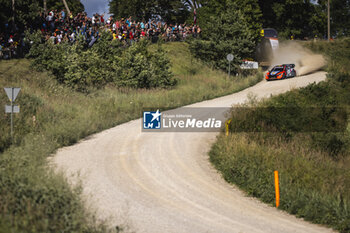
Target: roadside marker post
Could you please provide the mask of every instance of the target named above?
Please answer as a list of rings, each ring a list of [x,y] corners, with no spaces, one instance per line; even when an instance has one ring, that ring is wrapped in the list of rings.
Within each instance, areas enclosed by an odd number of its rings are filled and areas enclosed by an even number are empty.
[[[234,55],[232,54],[228,54],[227,57],[226,57],[229,62],[229,70],[228,75],[230,79],[230,77],[231,73],[230,75],[231,71],[231,62],[233,61],[234,57]]]
[[[231,120],[228,120],[227,122],[226,120],[225,127],[226,136],[229,136],[229,126],[231,122]]]
[[[274,170],[274,174],[275,188],[275,192],[276,206],[278,209],[280,202],[280,198],[279,183],[279,177],[277,169],[275,172]]]
[[[13,113],[19,113],[20,111],[19,106],[13,105],[13,104],[17,97],[21,89],[22,88],[15,88],[12,87],[8,88],[4,88],[5,91],[11,103],[11,105],[5,105],[5,113],[11,113],[11,137],[13,137]]]

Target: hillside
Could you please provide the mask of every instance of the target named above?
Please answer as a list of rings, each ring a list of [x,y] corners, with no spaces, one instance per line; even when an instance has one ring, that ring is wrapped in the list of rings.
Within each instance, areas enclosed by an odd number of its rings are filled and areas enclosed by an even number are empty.
[[[142,107],[151,105],[155,107],[172,108],[236,92],[254,84],[261,80],[261,74],[249,78],[237,77],[228,79],[226,74],[209,68],[191,58],[187,45],[183,43],[169,43],[162,46],[167,52],[172,65],[172,71],[179,82],[177,86],[171,89],[137,89],[108,87],[85,94],[77,92],[57,83],[51,73],[34,71],[30,66],[32,60],[13,60],[0,62],[0,86],[5,87],[15,86],[23,88],[15,103],[20,105],[21,113],[14,115],[14,138],[11,144],[9,116],[4,114],[0,119],[0,149],[2,153],[0,157],[0,232],[102,232],[106,230],[102,225],[97,226],[93,224],[94,218],[85,212],[81,201],[79,197],[80,189],[70,189],[65,179],[52,173],[47,167],[47,157],[61,147],[70,145],[89,135],[141,116]],[[2,106],[9,102],[4,91],[0,91],[0,98]]]

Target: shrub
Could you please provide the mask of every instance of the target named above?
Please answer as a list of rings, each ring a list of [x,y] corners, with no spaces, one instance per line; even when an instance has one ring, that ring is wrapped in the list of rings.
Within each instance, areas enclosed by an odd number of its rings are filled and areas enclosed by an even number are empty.
[[[88,91],[93,88],[101,88],[110,83],[119,87],[146,88],[164,88],[173,86],[177,83],[170,71],[170,61],[166,58],[165,53],[161,48],[153,52],[148,51],[149,43],[145,40],[135,43],[131,47],[123,46],[121,42],[111,40],[112,38],[109,32],[104,32],[92,48],[87,48],[83,39],[80,35],[76,43],[72,45],[66,42],[55,45],[50,40],[43,43],[39,33],[35,33],[29,36],[33,43],[28,56],[34,58],[33,66],[39,69],[45,69],[51,71],[55,76],[59,82],[79,91],[84,92]]]
[[[164,50],[159,46],[156,52],[150,52],[146,49],[148,45],[148,41],[144,40],[138,43],[134,43],[129,49],[125,50],[122,57],[119,61],[119,65],[117,69],[118,76],[114,79],[116,86],[127,86],[137,88],[149,88],[160,87],[164,88],[169,86],[173,86],[177,83],[170,71],[170,61],[166,58]]]

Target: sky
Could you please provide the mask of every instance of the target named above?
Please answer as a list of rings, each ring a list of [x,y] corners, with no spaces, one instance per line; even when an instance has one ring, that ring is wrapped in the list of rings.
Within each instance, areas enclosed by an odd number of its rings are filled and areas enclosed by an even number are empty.
[[[82,0],[80,1],[84,4],[85,10],[90,18],[94,13],[98,13],[101,14],[105,13],[105,16],[107,16],[109,11],[109,5],[108,7],[109,0]]]

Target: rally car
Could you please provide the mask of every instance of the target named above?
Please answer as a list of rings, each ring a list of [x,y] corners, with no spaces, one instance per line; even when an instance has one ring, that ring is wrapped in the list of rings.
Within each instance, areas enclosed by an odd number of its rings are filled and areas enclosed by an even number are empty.
[[[267,73],[265,77],[266,80],[268,81],[272,80],[289,78],[294,77],[296,76],[295,65],[293,64],[282,64],[284,65],[279,65],[274,67],[269,71]]]

